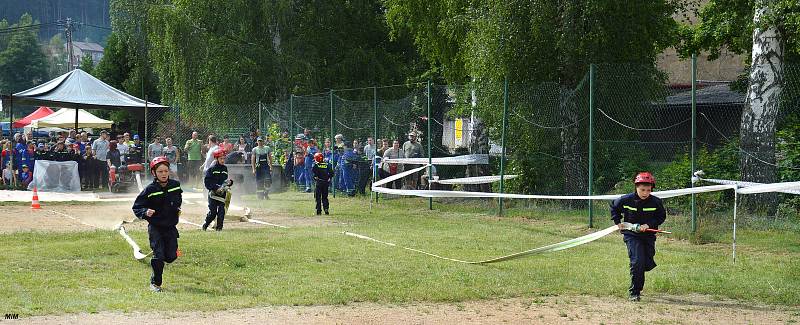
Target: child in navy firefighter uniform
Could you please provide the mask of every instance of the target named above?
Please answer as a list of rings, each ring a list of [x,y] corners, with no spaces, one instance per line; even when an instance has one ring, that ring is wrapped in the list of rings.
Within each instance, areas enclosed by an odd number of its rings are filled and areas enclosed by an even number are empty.
[[[329,205],[328,194],[330,182],[334,174],[333,169],[329,162],[325,161],[323,153],[317,152],[314,156],[314,160],[315,162],[312,168],[313,177],[316,183],[315,195],[316,207],[316,214],[320,215],[323,208],[326,215],[329,215]]]
[[[622,196],[611,203],[611,211],[612,219],[619,227],[627,247],[630,263],[631,284],[629,290],[629,300],[638,302],[645,282],[645,272],[649,271],[656,267],[654,259],[656,238],[654,233],[645,231],[649,229],[657,229],[666,220],[666,213],[660,198],[650,195],[655,185],[655,180],[652,174],[648,172],[642,172],[637,175],[634,181],[636,189],[634,193],[627,194]]]
[[[227,191],[229,191],[233,181],[228,179],[228,172],[225,163],[225,150],[220,148],[212,153],[214,160],[215,160],[205,173],[204,184],[209,193],[208,203],[209,211],[202,228],[205,231],[213,220],[216,220],[215,231],[222,231],[225,213],[225,204]]]
[[[178,222],[181,209],[182,197],[182,190],[178,181],[169,178],[170,169],[168,159],[164,157],[155,157],[150,164],[151,172],[155,180],[145,188],[137,197],[133,205],[132,209],[136,217],[148,221],[148,230],[150,247],[153,251],[153,256],[151,260],[151,266],[153,270],[150,287],[154,292],[161,292],[162,276],[165,263],[170,263],[176,260],[178,252],[178,242],[179,234],[176,226]]]

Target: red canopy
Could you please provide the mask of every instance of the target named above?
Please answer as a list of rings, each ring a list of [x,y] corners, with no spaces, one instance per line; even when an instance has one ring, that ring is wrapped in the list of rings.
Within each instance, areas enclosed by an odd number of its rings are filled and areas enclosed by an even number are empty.
[[[37,110],[25,117],[19,120],[13,122],[13,128],[21,128],[26,126],[30,124],[32,120],[41,119],[55,112],[48,107],[40,106]]]

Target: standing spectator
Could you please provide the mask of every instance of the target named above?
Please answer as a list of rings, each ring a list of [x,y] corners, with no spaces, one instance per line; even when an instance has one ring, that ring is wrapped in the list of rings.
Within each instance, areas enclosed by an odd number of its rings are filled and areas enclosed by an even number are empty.
[[[14,171],[12,167],[12,162],[10,161],[4,165],[5,167],[2,172],[2,184],[4,188],[10,190],[16,188],[16,177]]]
[[[29,170],[33,171],[33,167],[35,163],[35,146],[33,142],[31,141],[27,141],[27,149],[21,153],[21,164],[29,166]]]
[[[403,157],[403,152],[401,151],[399,141],[394,140],[391,148],[386,149],[383,156],[382,165],[382,174],[381,178],[386,178],[396,174],[403,171],[403,165],[396,163],[390,163],[385,160],[388,159],[395,159]],[[401,180],[396,180],[388,184],[390,188],[399,189],[401,184]]]
[[[324,141],[324,145],[322,151],[321,151],[325,160],[332,166],[333,164],[333,159],[332,161],[333,155],[333,150],[331,147],[331,142],[330,138],[325,138]]]
[[[422,158],[422,146],[417,140],[416,133],[413,131],[408,133],[408,140],[404,143],[402,148],[404,156],[404,158]],[[419,172],[409,175],[406,179],[405,186],[413,190],[417,189],[418,180],[420,173]],[[408,169],[413,169],[419,167],[418,165],[412,164],[405,167]]]
[[[202,158],[202,141],[198,139],[198,134],[195,130],[191,135],[191,139],[187,140],[184,147],[184,151],[187,153],[187,157],[186,168],[187,174],[192,180],[190,184],[194,187],[197,183],[199,178],[199,173],[200,165]]]
[[[132,140],[129,132],[125,132],[123,135],[123,142],[129,147],[133,145],[134,143],[134,141]]]
[[[125,139],[124,135],[121,135],[117,136],[117,148],[120,154],[122,164],[127,164],[127,157],[129,153],[129,148],[128,143]]]
[[[312,171],[314,164],[314,155],[319,152],[317,145],[316,140],[310,139],[307,146],[306,151],[304,162],[305,174],[304,172],[305,186],[305,191],[309,193],[313,190],[311,190],[313,179],[313,171]]]
[[[172,137],[165,137],[165,145],[163,149],[163,155],[168,159],[169,163],[169,168],[173,179],[178,180],[178,164],[180,157],[177,147],[173,145]]]
[[[213,134],[208,136],[208,142],[206,145],[209,149],[206,154],[205,162],[202,167],[202,170],[204,174],[211,166],[214,163],[215,159],[212,154],[219,148],[217,137]]]
[[[96,166],[96,170],[99,174],[99,180],[108,180],[108,168],[103,168],[102,162],[105,162],[107,159],[107,155],[109,148],[109,142],[107,138],[107,131],[101,131],[99,139],[95,140],[92,144],[91,148],[94,153],[95,158],[100,162]],[[99,182],[101,187],[103,182]]]
[[[91,145],[87,132],[81,132],[80,136],[79,146],[81,155],[84,155],[87,147]]]
[[[83,181],[84,188],[90,190],[96,189],[99,185],[99,176],[98,172],[100,161],[96,159],[96,157],[91,147],[86,147],[85,153],[83,157],[84,162],[83,173],[80,174]]]
[[[381,145],[379,149],[377,150],[376,155],[382,157],[383,157],[386,150],[390,148],[388,139],[382,139],[377,142],[381,144]]]
[[[367,144],[365,145],[363,150],[367,160],[370,164],[370,173],[369,178],[374,177],[375,165],[375,158],[377,154],[377,149],[373,138],[368,136],[367,140]]]
[[[138,135],[133,135],[133,144],[129,146],[129,153],[126,159],[127,163],[131,164],[138,163],[143,163],[143,150],[141,141]]]
[[[115,168],[121,166],[121,155],[118,149],[118,144],[116,140],[112,140],[109,145],[109,150],[107,155],[106,166],[108,168]]]
[[[3,143],[3,147],[1,155],[2,155],[2,165],[4,169],[6,165],[11,162],[12,151],[11,142],[7,141]]]
[[[160,142],[160,138],[159,136],[155,136],[152,143],[148,146],[146,159],[149,161],[157,157],[163,156],[163,146]]]
[[[221,145],[220,143],[220,147],[224,150],[226,154],[233,152],[233,142],[232,144],[229,140],[229,138],[226,134],[224,137],[223,135],[223,141]]]
[[[21,133],[16,133],[14,136],[15,143],[14,150],[14,164],[13,166],[14,170],[19,170],[21,163],[22,159],[22,155],[27,148],[25,141]]]
[[[252,150],[250,144],[249,146],[245,140],[244,135],[243,135],[239,137],[239,138],[233,149],[238,152],[242,153],[244,157],[247,157],[246,153]]]

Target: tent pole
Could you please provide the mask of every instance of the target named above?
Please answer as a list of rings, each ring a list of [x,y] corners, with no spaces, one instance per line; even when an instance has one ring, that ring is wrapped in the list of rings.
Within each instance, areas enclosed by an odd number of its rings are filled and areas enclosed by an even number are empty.
[[[75,110],[75,125],[74,129],[77,134],[78,131],[79,122],[78,119],[79,105],[76,105]]]

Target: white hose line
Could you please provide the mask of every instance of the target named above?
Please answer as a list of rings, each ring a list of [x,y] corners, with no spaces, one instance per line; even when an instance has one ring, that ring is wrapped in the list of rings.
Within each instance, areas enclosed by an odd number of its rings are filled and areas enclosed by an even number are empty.
[[[144,191],[143,190],[143,186],[141,178],[141,174],[138,172],[134,172],[135,175],[137,186],[140,192]]]
[[[585,244],[601,238],[618,230],[618,226],[615,225],[608,228],[587,235],[561,242],[512,254],[495,258],[479,261],[468,261],[445,257],[412,248],[402,246],[387,242],[382,241],[362,235],[349,232],[344,232],[345,235],[372,241],[386,245],[396,247],[430,256],[436,258],[460,263],[471,264],[487,264],[510,260],[532,255],[558,251]]]
[[[196,226],[200,228],[202,228],[202,225],[189,221],[183,218],[179,218],[179,223],[182,223]]]
[[[252,219],[248,218],[247,221],[253,223],[265,225],[282,228],[286,229],[290,228],[288,226],[284,226],[270,223],[254,219]]]
[[[146,254],[142,253],[140,248],[136,243],[126,232],[124,227],[120,226],[119,230],[119,234],[123,237],[132,248],[133,250],[133,254],[135,259],[140,260],[150,255],[150,253]]]

